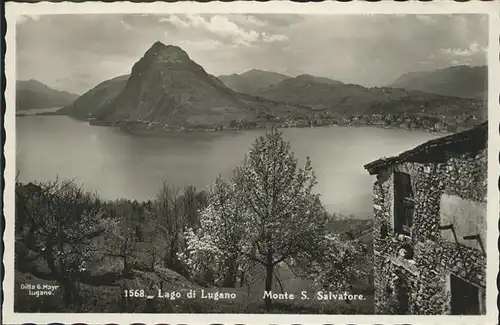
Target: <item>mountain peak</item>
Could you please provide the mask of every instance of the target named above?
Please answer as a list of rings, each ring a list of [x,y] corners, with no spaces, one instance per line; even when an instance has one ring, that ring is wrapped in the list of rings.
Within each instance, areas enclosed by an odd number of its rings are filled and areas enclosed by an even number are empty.
[[[299,79],[308,79],[315,78],[315,77],[309,74],[302,74],[298,75],[294,78]]]
[[[31,79],[27,80],[18,80],[18,82],[21,82],[27,84],[38,85],[42,85],[46,87],[47,87],[46,85],[39,81],[34,79]]]
[[[163,43],[160,41],[156,41],[151,47],[151,49],[165,49],[167,46]]]
[[[245,77],[246,76],[250,77],[254,76],[267,75],[272,75],[276,76],[289,77],[287,76],[273,71],[269,71],[260,69],[251,69],[240,74],[240,75]]]
[[[260,73],[267,72],[269,71],[265,71],[260,69],[252,69],[247,71],[246,71],[243,73],[242,74]]]
[[[328,78],[315,76],[308,74],[300,74],[294,78],[295,80],[305,82],[319,83],[323,83],[333,85],[338,85],[342,84],[342,82]]]
[[[155,57],[157,61],[180,62],[178,61],[189,60],[188,54],[181,48],[175,45],[166,45],[160,41],[156,41],[145,53],[145,57]]]

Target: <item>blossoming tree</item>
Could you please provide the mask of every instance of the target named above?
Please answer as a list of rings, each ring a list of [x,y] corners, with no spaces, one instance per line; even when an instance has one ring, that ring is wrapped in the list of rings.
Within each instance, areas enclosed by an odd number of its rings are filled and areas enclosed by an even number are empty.
[[[77,284],[87,265],[92,263],[95,258],[95,240],[106,232],[106,226],[99,199],[93,194],[85,192],[81,187],[77,187],[72,181],[57,181],[37,184],[30,183],[26,186],[16,186],[16,193],[17,215],[24,214],[28,236],[27,248],[36,253],[35,258],[40,257],[44,260],[52,277],[64,288],[64,302],[67,308],[79,302]]]
[[[244,270],[253,263],[261,264],[265,269],[265,291],[271,291],[275,268],[279,265],[286,264],[301,271],[304,276],[311,276],[324,285],[328,283],[343,283],[346,277],[343,273],[358,251],[348,242],[344,242],[337,236],[329,233],[327,225],[328,217],[317,193],[312,192],[317,182],[308,157],[303,168],[299,168],[297,159],[291,150],[290,144],[284,140],[281,132],[274,129],[270,133],[260,137],[255,141],[242,165],[235,170],[231,185],[227,184],[219,176],[209,196],[209,204],[200,217],[201,226],[197,232],[191,230],[186,234],[187,250],[182,257],[195,275],[205,274],[209,271],[215,275],[224,275],[227,279],[222,283],[227,284],[233,280],[237,269]],[[271,306],[271,300],[268,294],[264,300],[267,311]]]

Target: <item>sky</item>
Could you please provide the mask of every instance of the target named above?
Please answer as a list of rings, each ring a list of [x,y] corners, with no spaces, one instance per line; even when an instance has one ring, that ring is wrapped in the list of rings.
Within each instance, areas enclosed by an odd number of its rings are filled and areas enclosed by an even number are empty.
[[[17,80],[36,79],[54,88],[81,94],[107,79],[130,73],[132,66],[155,41],[179,46],[187,52],[191,59],[203,66],[208,73],[216,75],[239,73],[252,69],[268,70],[295,76],[304,73],[367,86],[381,86],[389,84],[401,75],[409,72],[434,70],[456,65],[485,65],[488,40],[488,21],[485,15],[338,15],[243,14],[231,15],[198,14],[182,15],[128,14],[124,15],[96,14],[20,16],[16,25],[16,62]]]

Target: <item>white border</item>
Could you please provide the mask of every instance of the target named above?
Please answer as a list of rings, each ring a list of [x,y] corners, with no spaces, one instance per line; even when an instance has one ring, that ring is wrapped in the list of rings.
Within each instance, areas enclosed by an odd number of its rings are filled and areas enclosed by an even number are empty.
[[[7,82],[5,96],[7,109],[5,115],[5,123],[6,139],[4,151],[6,161],[5,172],[4,212],[6,220],[6,226],[4,236],[5,251],[4,258],[5,274],[4,287],[4,300],[2,311],[4,324],[18,324],[26,322],[34,322],[39,324],[56,322],[70,324],[76,321],[87,323],[112,323],[129,324],[134,322],[152,324],[163,322],[191,324],[212,323],[266,324],[273,323],[306,324],[345,323],[367,324],[380,323],[444,324],[495,324],[499,318],[496,303],[497,292],[496,277],[498,272],[499,258],[497,249],[499,206],[500,199],[498,190],[500,138],[498,134],[499,130],[499,84],[497,76],[500,76],[499,52],[500,18],[500,3],[472,1],[465,3],[447,1],[431,2],[382,2],[372,3],[352,1],[347,3],[332,1],[317,3],[296,3],[285,1],[272,1],[264,3],[242,1],[229,3],[216,2],[204,3],[188,2],[166,3],[157,2],[153,3],[10,3],[5,4],[5,14],[7,23],[5,69]],[[23,14],[68,14],[97,13],[257,13],[320,14],[455,14],[477,13],[489,15],[489,46],[488,50],[489,84],[488,204],[487,255],[487,289],[486,296],[487,316],[450,316],[446,315],[432,316],[354,315],[302,315],[244,314],[34,314],[13,312],[14,272],[14,212],[15,146],[15,113],[12,105],[15,101],[16,60],[15,55],[16,16]]]

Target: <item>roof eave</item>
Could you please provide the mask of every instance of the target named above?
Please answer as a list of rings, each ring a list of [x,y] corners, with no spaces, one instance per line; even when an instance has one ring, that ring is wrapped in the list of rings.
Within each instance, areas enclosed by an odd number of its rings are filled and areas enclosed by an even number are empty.
[[[441,163],[446,161],[449,156],[446,147],[451,148],[458,146],[463,146],[464,152],[480,151],[486,148],[487,144],[487,121],[472,129],[428,141],[402,153],[400,155],[388,158],[381,158],[363,166],[371,175],[378,174],[380,170],[389,168],[389,166],[404,162],[426,162]],[[454,154],[464,153],[455,148],[456,152]],[[432,159],[429,159],[429,155],[433,155]],[[475,150],[470,150],[471,145]]]

